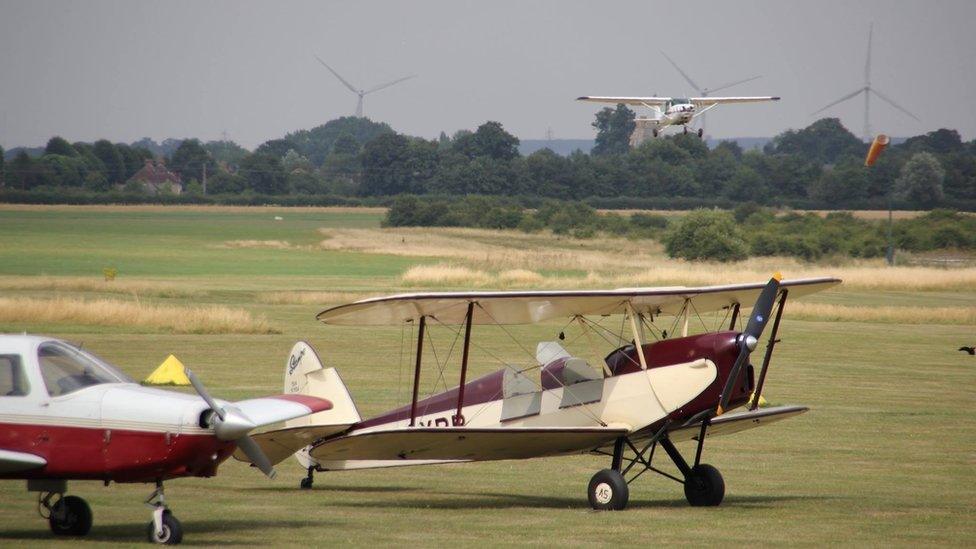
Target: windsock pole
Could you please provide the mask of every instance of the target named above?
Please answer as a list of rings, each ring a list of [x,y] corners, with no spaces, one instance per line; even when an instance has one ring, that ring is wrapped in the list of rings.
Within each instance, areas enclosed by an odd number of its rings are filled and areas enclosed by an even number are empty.
[[[893,187],[889,185],[888,195],[887,199],[888,203],[888,224],[886,234],[887,245],[886,252],[886,261],[889,267],[894,265],[894,251],[892,239],[893,220],[892,201]],[[879,134],[873,141],[865,159],[865,167],[872,167],[880,155],[890,142],[890,138],[884,134]]]

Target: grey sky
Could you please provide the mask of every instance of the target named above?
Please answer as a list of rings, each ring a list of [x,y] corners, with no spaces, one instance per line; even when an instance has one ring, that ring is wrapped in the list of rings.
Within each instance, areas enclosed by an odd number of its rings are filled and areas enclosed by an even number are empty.
[[[367,87],[413,72],[420,77],[367,97],[366,114],[406,133],[430,137],[495,119],[521,138],[542,138],[550,126],[556,138],[592,138],[591,121],[599,106],[573,101],[579,95],[686,95],[692,90],[659,53],[663,48],[703,87],[763,73],[764,78],[727,91],[731,94],[782,95],[781,103],[719,107],[708,116],[709,133],[717,137],[770,135],[813,122],[810,113],[862,85],[868,24],[874,21],[873,85],[923,120],[919,123],[877,100],[871,101],[873,129],[902,137],[949,126],[958,129],[966,140],[976,138],[976,32],[976,0],[945,1],[653,2],[374,2],[0,1],[0,146],[37,145],[56,133],[72,140],[156,138],[195,136],[207,140],[228,137],[248,147],[355,111],[356,98],[312,58],[316,52],[356,86]],[[863,101],[856,99],[829,110],[857,134],[861,133]]]

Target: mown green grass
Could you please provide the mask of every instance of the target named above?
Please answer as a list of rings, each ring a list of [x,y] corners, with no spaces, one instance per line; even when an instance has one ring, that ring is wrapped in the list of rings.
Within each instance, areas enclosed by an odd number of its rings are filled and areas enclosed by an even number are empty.
[[[228,462],[214,479],[180,479],[167,483],[167,500],[185,527],[187,544],[276,545],[574,545],[669,544],[692,545],[971,545],[976,529],[971,510],[976,506],[976,360],[955,349],[976,343],[976,327],[791,321],[788,310],[765,394],[771,402],[809,404],[812,412],[773,426],[710,441],[703,458],[721,469],[727,484],[726,501],[719,509],[693,509],[686,506],[679,484],[647,474],[632,485],[630,509],[619,513],[593,513],[586,504],[585,487],[592,473],[609,465],[604,457],[579,457],[319,474],[313,491],[296,489],[303,472],[292,460],[279,465],[279,480],[270,481],[238,462]],[[157,298],[168,303],[222,303],[265,315],[281,335],[177,335],[148,330],[36,324],[1,325],[0,331],[27,330],[60,335],[81,343],[141,380],[171,352],[196,371],[214,394],[235,400],[280,391],[286,354],[296,338],[310,341],[328,365],[336,365],[364,413],[373,414],[405,401],[409,366],[400,363],[401,331],[397,328],[338,328],[315,323],[319,305],[271,305],[257,302],[257,293],[280,289],[395,291],[396,275],[421,260],[309,250],[225,249],[212,246],[235,239],[284,240],[300,245],[318,242],[317,227],[377,223],[379,219],[325,211],[288,214],[282,222],[272,222],[267,212],[131,212],[123,208],[116,212],[0,211],[0,274],[100,275],[104,261],[115,260],[121,276],[153,276],[203,289],[203,294],[189,298]],[[36,495],[25,493],[22,481],[0,481],[0,545],[28,546],[69,544],[141,545],[149,512],[142,504],[151,487],[76,482],[70,491],[89,500],[96,519],[91,535],[82,541],[54,539],[34,511]],[[825,301],[853,305],[976,306],[972,293],[845,292],[843,288],[818,297]],[[515,363],[526,363],[525,352],[500,329],[475,328],[474,374],[498,367],[483,349]],[[510,329],[530,351],[536,341],[556,337],[561,323]],[[436,366],[429,362],[423,389],[438,387]],[[435,327],[435,336],[446,349],[452,334]],[[446,371],[449,385],[457,374],[456,356]]]

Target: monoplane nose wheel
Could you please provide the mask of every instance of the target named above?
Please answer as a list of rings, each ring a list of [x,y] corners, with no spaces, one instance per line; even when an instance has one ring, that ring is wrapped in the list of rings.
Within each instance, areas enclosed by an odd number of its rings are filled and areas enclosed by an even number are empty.
[[[588,490],[588,499],[592,508],[596,510],[622,510],[626,507],[629,497],[629,487],[621,473],[612,469],[604,469],[595,474],[589,483]]]
[[[707,464],[699,464],[691,469],[690,473],[685,477],[684,488],[686,498],[691,506],[718,506],[724,498],[725,487],[723,478],[717,468]]]
[[[57,535],[70,536],[84,536],[90,531],[93,521],[92,512],[84,499],[76,496],[61,497],[54,505],[50,506],[49,524],[52,532]]]
[[[183,535],[183,530],[180,521],[167,509],[163,509],[161,514],[159,527],[157,530],[156,520],[150,521],[147,528],[147,535],[150,542],[159,544],[174,545],[181,543]]]

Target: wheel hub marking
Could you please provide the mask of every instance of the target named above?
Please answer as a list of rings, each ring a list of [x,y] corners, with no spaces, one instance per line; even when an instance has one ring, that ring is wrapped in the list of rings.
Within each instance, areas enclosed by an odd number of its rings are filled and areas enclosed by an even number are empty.
[[[598,503],[602,504],[606,504],[610,502],[613,496],[613,491],[609,484],[605,483],[601,483],[596,486],[594,492],[595,498]]]

